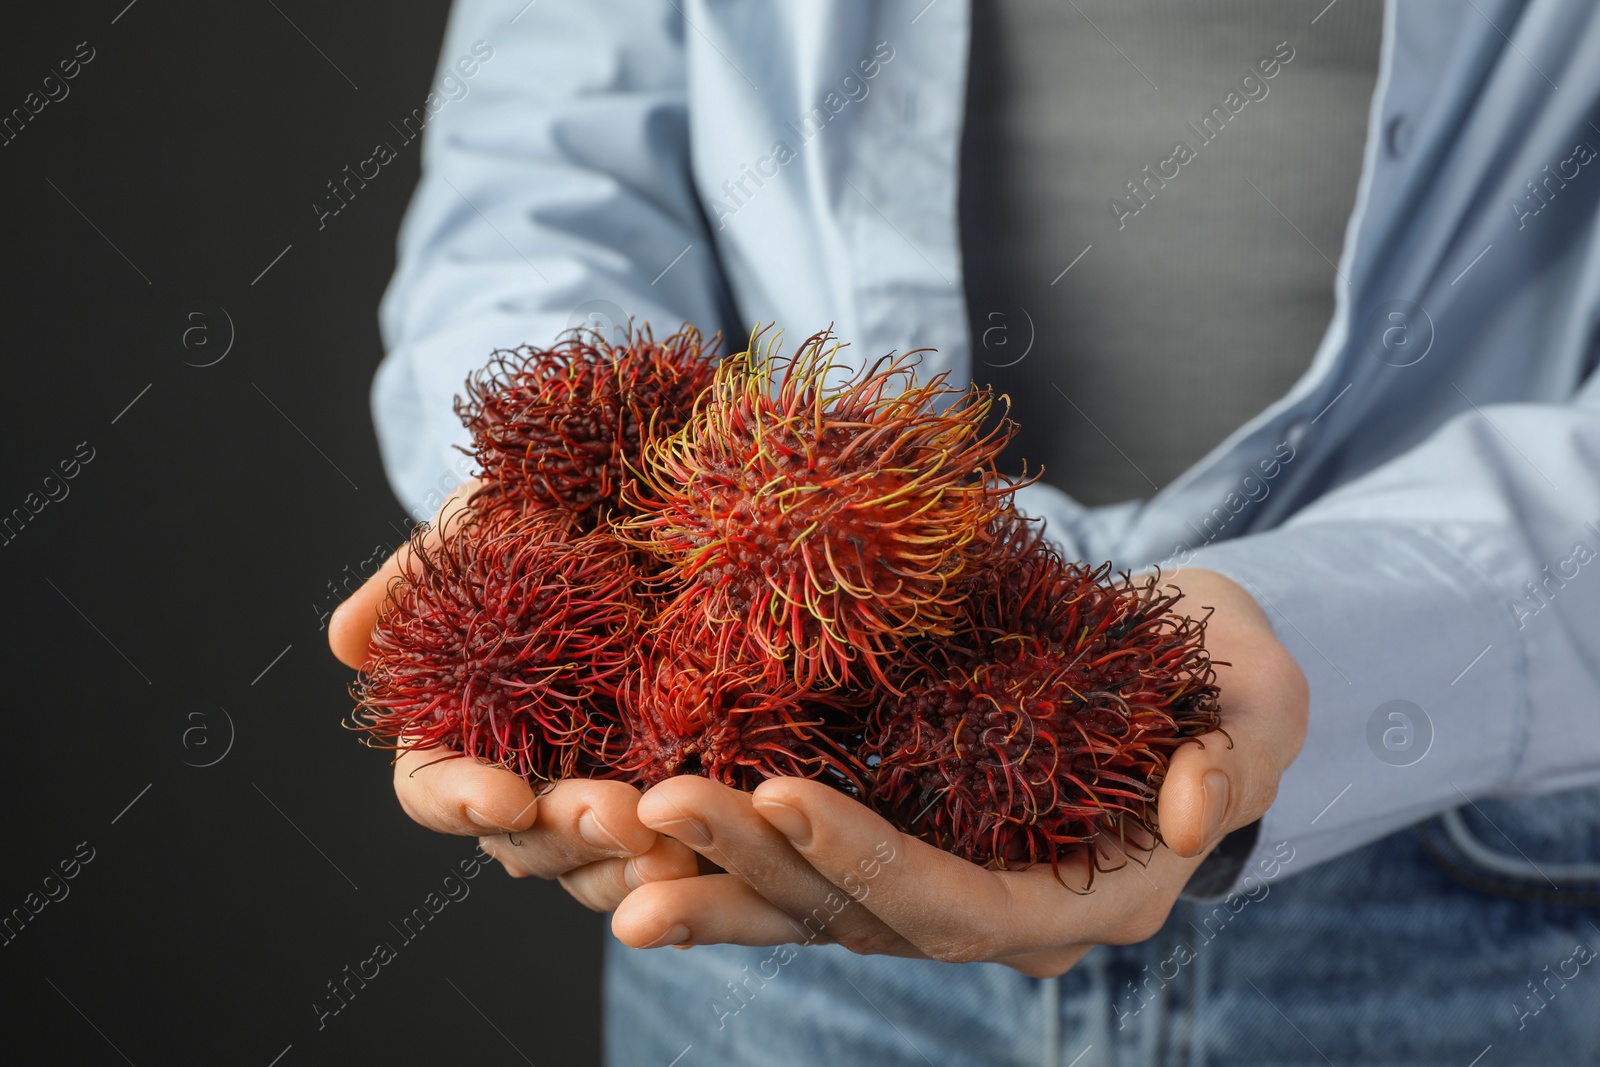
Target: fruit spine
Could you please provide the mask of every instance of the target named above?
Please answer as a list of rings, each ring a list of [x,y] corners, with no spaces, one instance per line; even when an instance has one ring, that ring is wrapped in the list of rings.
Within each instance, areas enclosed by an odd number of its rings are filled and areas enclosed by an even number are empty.
[[[645,442],[641,477],[624,491],[624,503],[638,515],[624,524],[624,536],[663,559],[694,590],[707,626],[743,626],[751,642],[772,660],[786,662],[797,685],[808,688],[888,681],[883,665],[919,635],[947,633],[961,606],[960,584],[979,540],[1004,507],[1010,488],[992,466],[1010,433],[1009,424],[983,432],[992,404],[987,392],[956,390],[941,374],[921,384],[911,370],[915,353],[884,357],[851,375],[836,360],[840,344],[824,331],[810,337],[791,358],[777,354],[778,336],[724,361],[681,430]]]
[[[1160,592],[1158,575],[1110,580],[1110,563],[1094,568],[1064,561],[1030,524],[1016,520],[1001,536],[989,580],[973,589],[970,606],[956,634],[926,643],[906,670],[903,697],[883,696],[868,727],[862,753],[877,767],[869,801],[897,825],[967,859],[1002,866],[1058,861],[1074,850],[1090,856],[1092,869],[1152,850],[1159,841],[1155,801],[1174,749],[1220,726],[1214,670],[1202,644],[1205,622],[1174,611],[1179,596]]]

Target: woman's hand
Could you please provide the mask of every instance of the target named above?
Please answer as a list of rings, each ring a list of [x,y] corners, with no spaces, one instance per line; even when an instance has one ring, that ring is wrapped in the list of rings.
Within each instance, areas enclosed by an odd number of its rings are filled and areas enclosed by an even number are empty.
[[[1181,585],[1191,612],[1214,606],[1205,641],[1218,666],[1223,730],[1176,750],[1157,801],[1164,843],[1148,859],[1095,877],[1092,893],[1079,894],[1061,885],[1047,865],[1017,872],[984,869],[902,833],[861,804],[822,784],[795,778],[771,779],[749,795],[695,776],[674,778],[647,791],[636,808],[640,822],[692,848],[728,873],[643,884],[618,905],[612,929],[624,943],[637,947],[723,943],[754,945],[831,941],[861,953],[1005,963],[1033,977],[1063,974],[1095,945],[1143,941],[1159,929],[1194,871],[1225,834],[1259,819],[1274,799],[1280,778],[1303,744],[1308,702],[1305,678],[1250,595],[1215,571],[1187,570]],[[1061,878],[1079,887],[1088,879],[1086,860],[1064,862]]]
[[[443,749],[404,750],[394,764],[394,787],[402,808],[415,821],[438,832],[481,837],[482,847],[513,875],[558,879],[571,895],[593,910],[612,911],[634,886],[650,880],[694,875],[698,859],[687,847],[644,826],[637,817],[639,790],[620,782],[566,780],[538,795],[519,775]],[[405,545],[335,611],[329,623],[329,642],[336,656],[349,667],[360,668],[368,657],[372,634],[391,582],[405,575],[411,565],[411,548]],[[480,482],[465,483],[446,503],[426,536],[432,539],[449,530]]]

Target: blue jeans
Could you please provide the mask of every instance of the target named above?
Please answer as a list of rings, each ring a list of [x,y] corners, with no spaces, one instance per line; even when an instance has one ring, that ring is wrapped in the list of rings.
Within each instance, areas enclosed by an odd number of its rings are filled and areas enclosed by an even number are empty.
[[[783,950],[716,947],[638,952],[610,944],[606,980],[606,1062],[617,1067],[698,1067],[709,1064],[802,1065],[1049,1065],[1053,1067],[1124,1067],[1128,1065],[1488,1067],[1600,1064],[1600,819],[1600,792],[1576,792],[1536,801],[1479,802],[1301,873],[1286,864],[1285,877],[1213,906],[1182,900],[1157,936],[1137,946],[1100,946],[1060,979],[1034,980],[997,965],[957,965],[857,955],[835,946]]]

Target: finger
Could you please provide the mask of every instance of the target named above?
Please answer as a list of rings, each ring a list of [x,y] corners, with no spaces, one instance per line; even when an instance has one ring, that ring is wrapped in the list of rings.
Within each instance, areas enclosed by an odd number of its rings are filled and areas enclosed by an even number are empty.
[[[581,866],[559,877],[560,884],[579,902],[596,911],[613,911],[631,891],[648,882],[691,877],[698,873],[696,854],[681,843],[669,837],[659,835],[654,845],[644,854],[628,858],[610,858]]]
[[[619,903],[612,920],[612,931],[623,944],[636,948],[717,944],[764,946],[808,941],[806,929],[735,874],[716,874],[644,884]]]
[[[1096,874],[1093,893],[1081,891],[1090,881],[1090,859],[1077,853],[1064,857],[1056,870],[1044,863],[1025,870],[990,871],[896,830],[887,821],[844,795],[810,780],[779,778],[762,783],[754,793],[754,809],[780,829],[801,854],[832,881],[855,877],[865,891],[856,898],[923,953],[947,962],[970,962],[1037,952],[1074,944],[1123,943],[1145,939],[1158,928],[1197,862],[1158,852],[1147,864],[1131,860],[1113,874]]]
[[[1307,698],[1301,672],[1281,646],[1272,643],[1253,648],[1248,662],[1235,653],[1234,664],[1216,666],[1222,697],[1222,729],[1202,736],[1196,744],[1185,744],[1174,752],[1158,797],[1158,823],[1164,843],[1178,856],[1199,857],[1228,833],[1260,818],[1275,799],[1280,778],[1303,742]]]
[[[408,574],[414,566],[412,546],[408,543],[393,554],[348,598],[335,609],[328,623],[329,644],[336,657],[348,667],[359,669],[367,659],[373,629],[393,581]],[[444,503],[435,521],[423,535],[423,545],[437,544],[440,530],[449,530],[471,496],[481,485],[480,481],[472,480],[457,488]]]
[[[645,855],[656,843],[658,834],[638,822],[636,810],[640,793],[633,787],[621,782],[568,779],[556,784],[538,798],[536,819],[527,829],[483,839],[484,847],[513,874],[555,878],[599,860]]]
[[[645,793],[639,804],[640,821],[662,833],[673,836],[744,881],[784,913],[799,920],[805,928],[863,953],[907,954],[912,947],[871,912],[855,904],[850,897],[857,880],[843,886],[829,879],[795,851],[780,831],[754,811],[750,794],[698,776],[680,776],[662,782]]]
[[[533,789],[520,776],[502,768],[490,766],[445,748],[403,750],[394,764],[394,787],[402,808],[415,822],[441,833],[476,836],[526,828],[535,822],[538,806]]]
[[[1030,977],[1037,978],[1057,977],[1074,967],[1095,946],[1091,945],[1075,945],[1062,948],[997,958],[993,962],[1002,963]]]
[[[839,886],[849,879],[860,884],[859,903],[932,958],[967,961],[1038,947],[1032,942],[1014,945],[1013,931],[1019,924],[1010,894],[995,874],[902,833],[867,807],[828,787],[806,779],[778,778],[764,782],[754,791],[752,807],[778,830],[797,851],[829,881]]]
[[[559,876],[559,882],[569,895],[592,911],[612,912],[631,891],[624,881],[623,868],[630,860],[615,858],[590,863]]]
[[[372,634],[383,602],[387,596],[390,583],[407,573],[408,545],[393,554],[353,593],[335,609],[328,623],[329,645],[337,659],[349,668],[360,669],[367,660]]]

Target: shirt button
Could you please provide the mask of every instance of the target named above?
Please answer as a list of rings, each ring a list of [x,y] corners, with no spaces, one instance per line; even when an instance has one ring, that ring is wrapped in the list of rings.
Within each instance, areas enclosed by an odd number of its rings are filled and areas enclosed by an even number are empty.
[[[1397,158],[1404,154],[1409,146],[1411,138],[1411,127],[1402,115],[1394,115],[1389,118],[1385,126],[1384,135],[1385,145],[1388,155]]]
[[[1298,450],[1301,443],[1309,431],[1311,425],[1310,420],[1300,419],[1290,424],[1285,431],[1285,440],[1292,449]]]

